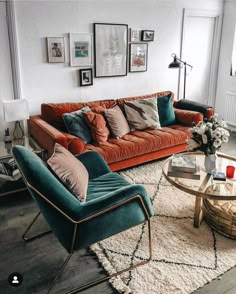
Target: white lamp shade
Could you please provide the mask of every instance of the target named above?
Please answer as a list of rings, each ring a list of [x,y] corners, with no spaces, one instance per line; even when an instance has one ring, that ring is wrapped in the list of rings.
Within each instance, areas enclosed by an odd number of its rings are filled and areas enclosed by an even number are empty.
[[[3,101],[3,108],[4,120],[7,122],[19,121],[21,120],[28,119],[29,117],[29,110],[28,103],[27,99],[14,99],[16,100]]]

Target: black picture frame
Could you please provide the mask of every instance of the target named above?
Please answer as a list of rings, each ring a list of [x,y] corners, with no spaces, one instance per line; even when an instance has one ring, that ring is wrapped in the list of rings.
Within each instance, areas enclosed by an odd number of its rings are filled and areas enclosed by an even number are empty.
[[[105,77],[112,77],[125,76],[127,75],[128,53],[128,24],[98,23],[94,23],[94,60],[95,76],[96,78]]]
[[[129,55],[129,72],[143,72],[147,71],[148,53],[148,44],[146,43],[130,43],[129,46],[130,46]]]
[[[87,68],[83,69],[79,69],[79,74],[80,86],[89,86],[93,85],[93,72],[92,68]]]
[[[141,41],[149,42],[154,41],[154,30],[142,30],[141,33]]]

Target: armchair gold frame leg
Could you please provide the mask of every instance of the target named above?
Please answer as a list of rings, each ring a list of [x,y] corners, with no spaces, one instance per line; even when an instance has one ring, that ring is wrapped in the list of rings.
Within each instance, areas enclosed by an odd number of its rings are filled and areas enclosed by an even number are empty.
[[[51,232],[53,231],[51,230],[44,232],[41,233],[33,236],[32,237],[28,237],[26,236],[28,232],[36,221],[41,213],[42,212],[38,212],[34,219],[33,220],[29,225],[26,230],[23,234],[22,237],[25,242],[31,241],[38,238],[43,236]]]
[[[66,293],[67,294],[72,294],[80,292],[92,287],[109,280],[110,279],[117,276],[122,274],[133,269],[143,265],[147,263],[151,260],[152,256],[152,249],[151,230],[150,219],[147,220],[148,225],[148,229],[149,247],[149,257],[147,260],[143,261],[117,272],[117,273],[112,274],[105,277],[89,283],[82,286]],[[70,253],[60,268],[55,277],[49,289],[48,290],[47,294],[49,294],[54,286],[57,280],[61,274],[73,254],[74,253]]]

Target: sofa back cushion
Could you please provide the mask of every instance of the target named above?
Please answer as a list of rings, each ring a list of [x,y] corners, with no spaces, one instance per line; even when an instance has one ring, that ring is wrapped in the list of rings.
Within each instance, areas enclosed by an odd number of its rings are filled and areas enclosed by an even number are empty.
[[[122,98],[117,99],[116,102],[121,108],[124,112],[124,105],[126,101],[130,101],[144,99],[154,98],[156,97],[158,98],[164,96],[170,95],[170,98],[173,103],[174,101],[174,93],[173,93],[170,91],[162,91],[164,92],[159,92],[151,94],[139,96],[135,96]]]
[[[72,112],[80,109],[86,106],[88,106],[91,108],[98,107],[96,106],[101,106],[105,108],[110,108],[114,106],[115,104],[115,100],[111,99],[109,100],[101,100],[90,102],[67,103],[43,103],[41,106],[41,118],[58,129],[66,132],[67,130],[63,121],[62,116],[65,113]]]

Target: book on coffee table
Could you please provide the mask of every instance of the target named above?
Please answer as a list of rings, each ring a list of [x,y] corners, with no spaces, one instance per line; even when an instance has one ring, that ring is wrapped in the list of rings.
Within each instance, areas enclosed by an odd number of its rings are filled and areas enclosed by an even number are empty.
[[[170,159],[167,175],[171,177],[175,177],[191,179],[199,180],[200,178],[200,169],[198,165],[196,165],[195,170],[194,172],[187,172],[179,170],[176,170],[176,168],[173,168],[171,160]]]
[[[180,154],[175,154],[177,155],[173,155],[173,157],[171,161],[172,166],[172,170],[185,172],[194,173],[196,172],[197,167],[196,160],[196,156],[191,156]]]

